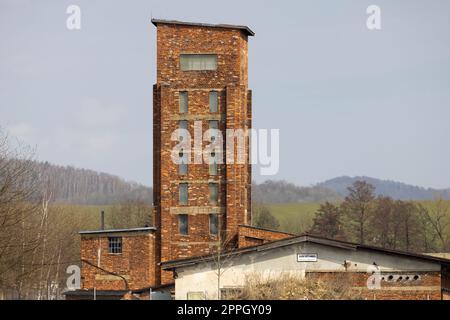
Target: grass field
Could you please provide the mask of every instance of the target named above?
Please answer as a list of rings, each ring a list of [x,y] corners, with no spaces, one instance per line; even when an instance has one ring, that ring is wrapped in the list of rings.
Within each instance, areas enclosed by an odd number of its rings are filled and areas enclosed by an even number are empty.
[[[272,214],[278,221],[280,225],[280,230],[283,231],[298,234],[302,233],[308,230],[312,225],[315,213],[320,206],[320,203],[292,203],[290,204],[271,204],[267,205]]]

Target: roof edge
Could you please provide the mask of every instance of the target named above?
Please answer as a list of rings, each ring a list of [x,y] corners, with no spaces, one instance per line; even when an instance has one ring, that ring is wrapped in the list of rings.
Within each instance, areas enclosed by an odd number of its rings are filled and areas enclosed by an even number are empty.
[[[293,237],[297,236],[297,235],[292,233],[276,230],[268,228],[254,226],[242,224],[239,224],[238,227],[248,228],[253,229],[265,231],[276,233],[284,234],[289,235]]]
[[[366,250],[380,252],[387,254],[404,256],[417,259],[443,264],[450,265],[450,259],[440,258],[417,253],[406,252],[397,250],[388,249],[372,246],[325,238],[312,235],[307,233],[301,235],[273,241],[258,245],[249,247],[245,247],[232,250],[223,253],[223,256],[231,256],[251,252],[258,252],[300,243],[307,242],[331,246],[344,249],[353,250],[361,249]],[[193,265],[202,262],[212,261],[214,254],[206,255],[169,261],[161,262],[162,269],[168,270]]]
[[[154,227],[138,227],[138,228],[118,229],[113,229],[95,230],[91,230],[79,231],[79,234],[83,235],[88,234],[93,234],[112,233],[132,232],[156,231],[156,228]]]
[[[249,36],[255,36],[255,33],[247,26],[242,25],[222,24],[197,23],[195,22],[188,22],[176,20],[169,20],[152,18],[151,20],[152,24],[156,26],[156,28],[158,24],[169,24],[178,25],[193,26],[202,27],[219,28],[234,29],[238,29],[243,31]]]

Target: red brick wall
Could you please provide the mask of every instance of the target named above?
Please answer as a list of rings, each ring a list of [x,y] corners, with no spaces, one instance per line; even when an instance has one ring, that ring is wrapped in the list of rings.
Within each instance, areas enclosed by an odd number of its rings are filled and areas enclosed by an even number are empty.
[[[155,224],[158,230],[157,244],[161,246],[161,261],[183,258],[208,253],[216,247],[217,237],[209,233],[209,214],[214,212],[220,215],[222,229],[227,232],[228,238],[236,237],[239,224],[250,223],[250,204],[251,168],[249,164],[227,164],[219,165],[219,176],[210,176],[208,164],[189,164],[187,176],[179,176],[178,166],[171,161],[171,150],[179,142],[171,141],[172,132],[179,127],[179,120],[188,120],[189,130],[193,138],[195,121],[202,121],[202,133],[209,128],[209,120],[220,120],[219,128],[224,132],[227,128],[244,129],[251,127],[251,99],[247,84],[247,36],[242,30],[221,28],[176,25],[159,23],[157,29],[157,82],[153,89],[153,114],[154,190]],[[182,71],[179,67],[179,57],[181,53],[214,53],[218,55],[218,68],[214,71]],[[181,181],[189,183],[188,206],[179,206],[178,186]],[[210,206],[208,182],[219,182],[219,203],[215,206]],[[219,109],[217,113],[209,113],[209,93],[212,89],[219,92]],[[188,214],[189,235],[180,235],[178,229],[178,217],[179,213]],[[179,114],[179,91],[188,91],[188,114]],[[172,282],[172,273],[163,271],[161,275],[161,283]],[[244,148],[248,158],[248,143]]]
[[[155,237],[154,233],[121,234],[82,235],[81,240],[81,251],[82,267],[81,271],[82,281],[82,288],[89,289],[95,288],[98,290],[125,290],[125,283],[121,278],[114,276],[82,261],[86,260],[90,263],[103,269],[125,277],[128,283],[130,290],[134,290],[155,285],[159,282],[155,258]],[[122,254],[112,254],[108,253],[108,236],[122,236]],[[101,249],[99,265],[98,252],[99,247]]]
[[[274,230],[270,230],[251,226],[240,225],[238,233],[238,248],[245,247],[259,245],[270,241],[279,240],[295,236],[292,234],[278,231]]]
[[[308,272],[306,276],[310,277],[319,278],[324,281],[345,281],[349,283],[351,290],[355,290],[355,296],[359,296],[364,299],[373,300],[441,300],[441,279],[440,272],[418,272],[386,273],[381,274],[382,279],[380,289],[371,290],[367,288],[367,281],[370,275],[366,273],[362,273],[350,272],[346,273],[338,272],[333,273],[325,272]],[[418,280],[389,281],[389,275],[419,275]]]

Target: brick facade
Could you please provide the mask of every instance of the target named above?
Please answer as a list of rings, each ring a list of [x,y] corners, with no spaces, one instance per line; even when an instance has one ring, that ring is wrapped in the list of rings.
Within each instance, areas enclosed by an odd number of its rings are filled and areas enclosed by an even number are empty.
[[[340,272],[311,272],[307,273],[308,277],[318,278],[324,281],[335,283],[341,281],[349,282],[351,290],[355,290],[355,296],[370,300],[441,300],[442,289],[441,284],[441,272],[413,272],[409,273],[401,272],[393,272],[395,273],[384,272],[380,274],[381,280],[379,289],[368,289],[367,284],[368,277],[367,273],[349,272],[344,273]],[[408,280],[406,276],[412,276]]]
[[[81,239],[81,256],[82,266],[81,271],[82,285],[82,289],[113,290],[135,290],[147,287],[159,282],[159,271],[155,257],[155,231],[145,231],[143,232],[133,232],[119,233],[111,232],[87,234],[82,234]],[[120,237],[122,240],[122,253],[118,254],[109,253],[108,246],[108,237]]]
[[[261,228],[245,225],[239,225],[238,234],[238,246],[239,248],[258,245],[271,241],[273,241],[293,237],[294,235],[289,233],[272,230]]]
[[[171,140],[172,133],[179,128],[179,120],[187,120],[189,133],[194,137],[194,123],[200,120],[202,133],[209,129],[209,120],[219,120],[219,128],[223,133],[227,129],[239,129],[246,130],[251,127],[251,93],[248,89],[248,79],[247,68],[248,32],[240,28],[182,24],[157,21],[153,21],[157,28],[157,82],[153,88],[153,102],[154,201],[157,232],[157,242],[161,247],[161,261],[166,261],[210,253],[217,246],[218,236],[209,234],[209,214],[219,215],[221,234],[226,234],[227,239],[237,241],[238,225],[251,223],[251,204],[251,168],[249,162],[249,147],[248,140],[245,146],[246,164],[222,164],[218,166],[218,175],[209,175],[209,164],[188,164],[188,175],[178,175],[178,165],[171,160],[171,151],[178,142]],[[217,69],[210,71],[182,71],[180,67],[180,55],[184,53],[204,53],[217,55]],[[219,197],[217,205],[211,206],[209,202],[209,185],[212,181],[219,184]],[[188,205],[180,205],[178,189],[180,183],[188,183]],[[178,214],[188,214],[188,235],[179,234]],[[218,112],[211,113],[209,109],[209,92],[213,90],[218,92]],[[188,92],[188,113],[179,113],[180,91]],[[171,273],[162,271],[162,283],[173,281]],[[224,144],[224,158],[227,151]]]

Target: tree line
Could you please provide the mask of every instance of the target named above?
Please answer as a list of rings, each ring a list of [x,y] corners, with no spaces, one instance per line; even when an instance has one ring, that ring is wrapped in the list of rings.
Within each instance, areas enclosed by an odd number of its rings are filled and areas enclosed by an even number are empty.
[[[315,214],[312,226],[307,233],[328,238],[370,245],[390,249],[414,252],[450,252],[450,203],[440,198],[435,199],[431,204],[426,206],[420,202],[397,200],[386,196],[376,195],[374,186],[365,181],[355,181],[348,189],[348,193],[342,202],[326,202],[322,204]],[[279,224],[266,205],[254,205],[253,223],[257,226],[275,229],[279,229]]]
[[[76,205],[61,205],[56,202],[69,190],[62,187],[60,178],[47,174],[44,179],[40,178],[43,173],[42,164],[35,161],[33,151],[25,147],[12,147],[6,136],[0,134],[0,299],[59,299],[66,286],[66,268],[70,265],[80,265],[80,238],[77,232],[91,228],[97,229],[100,224],[99,215],[82,215]],[[124,228],[151,225],[152,206],[138,199],[130,198],[107,209],[107,228]],[[114,186],[108,192],[117,191]],[[75,191],[77,183],[72,183]],[[65,181],[69,181],[76,181],[69,178]],[[58,170],[51,170],[56,174]]]

